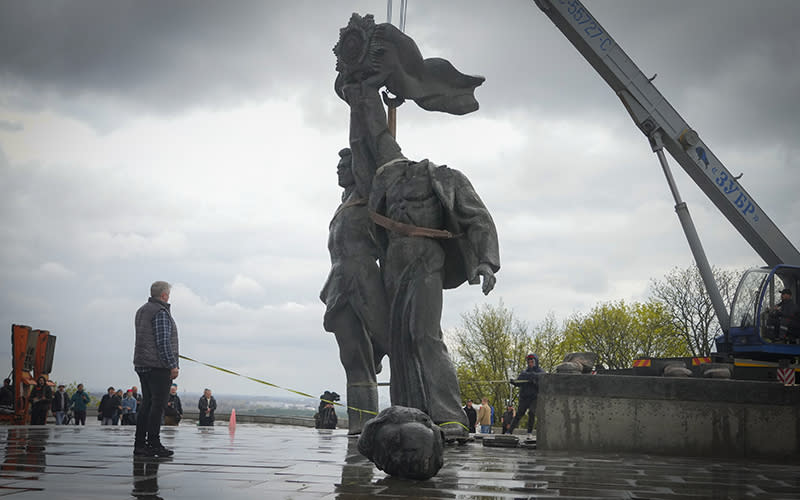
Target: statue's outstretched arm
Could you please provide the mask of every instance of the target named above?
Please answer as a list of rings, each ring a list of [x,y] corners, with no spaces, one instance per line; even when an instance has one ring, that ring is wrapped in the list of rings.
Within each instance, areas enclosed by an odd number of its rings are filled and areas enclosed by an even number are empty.
[[[351,109],[350,141],[360,140],[367,146],[376,163],[376,168],[392,160],[404,157],[399,145],[390,131],[388,125],[386,112],[378,90],[381,82],[367,79],[359,84],[346,85],[343,90]]]
[[[341,89],[342,96],[350,106],[350,122],[349,139],[353,162],[352,167],[358,189],[362,196],[369,196],[373,177],[377,169],[388,162],[403,157],[401,149],[390,132],[384,107],[377,89],[373,86],[376,82],[366,81],[344,85]]]

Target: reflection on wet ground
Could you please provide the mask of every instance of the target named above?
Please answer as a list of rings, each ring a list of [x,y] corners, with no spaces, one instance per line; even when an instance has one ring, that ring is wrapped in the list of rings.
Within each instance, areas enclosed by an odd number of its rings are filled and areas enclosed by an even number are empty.
[[[446,448],[445,464],[437,476],[427,481],[413,481],[390,478],[357,453],[356,440],[347,437],[344,430],[327,431],[295,427],[240,424],[234,434],[225,427],[203,428],[188,426],[163,429],[162,441],[177,452],[170,460],[132,458],[133,427],[70,426],[16,427],[0,428],[0,497],[16,499],[121,499],[125,498],[179,500],[277,498],[373,499],[377,498],[489,499],[493,498],[668,499],[730,499],[745,498],[800,499],[800,462],[787,465],[774,462],[622,455],[544,453],[536,450],[483,447],[480,441]]]

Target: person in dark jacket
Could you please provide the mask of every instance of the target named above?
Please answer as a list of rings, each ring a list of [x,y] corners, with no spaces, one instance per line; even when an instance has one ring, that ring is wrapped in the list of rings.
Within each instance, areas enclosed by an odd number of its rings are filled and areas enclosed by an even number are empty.
[[[118,389],[115,394],[116,397],[119,402],[119,406],[112,417],[112,425],[118,425],[120,421],[123,412],[122,403],[123,398],[124,400],[124,395],[122,389]]]
[[[85,425],[87,404],[88,405],[90,401],[90,397],[84,390],[83,384],[78,384],[76,390],[71,399],[75,421],[75,425]]]
[[[3,386],[0,390],[0,407],[7,412],[13,413],[14,405],[14,392],[13,387],[11,383],[11,379],[7,378],[4,381]]]
[[[473,405],[473,400],[469,399],[463,409],[467,417],[469,430],[470,433],[475,433],[475,429],[477,420],[477,412]]]
[[[63,384],[58,386],[58,389],[53,396],[51,410],[54,416],[56,425],[61,425],[64,421],[65,415],[71,403],[69,394],[65,392],[65,387]]]
[[[212,394],[210,389],[206,388],[203,395],[198,402],[198,408],[200,412],[198,425],[203,426],[214,426],[214,412],[218,406]]]
[[[514,418],[509,433],[513,433],[522,417],[528,412],[529,416],[527,427],[528,437],[532,437],[532,432],[535,420],[539,384],[538,377],[543,371],[539,366],[538,357],[534,354],[528,354],[526,358],[527,368],[519,374],[518,378],[510,380],[512,384],[520,388],[519,405],[516,416]]]
[[[113,387],[109,387],[107,394],[102,397],[98,407],[98,412],[103,426],[104,425],[113,425],[113,418],[116,413],[121,410],[121,400],[117,395]]]
[[[52,399],[52,390],[47,384],[44,376],[38,376],[36,385],[32,389],[30,394],[31,408],[31,425],[44,425],[47,417],[47,413],[50,408]]]
[[[515,412],[512,404],[508,404],[506,412],[502,416],[502,434],[511,434],[511,426],[513,422],[515,416]]]
[[[323,407],[320,410],[318,414],[317,424],[316,427],[322,429],[335,429],[338,422],[338,418],[335,412],[334,407],[332,403],[325,403]]]
[[[170,426],[177,426],[182,418],[182,406],[181,401],[177,393],[178,386],[174,383],[170,389],[170,394],[165,411],[164,424]]]
[[[315,423],[315,428],[320,429],[335,429],[338,422],[338,418],[335,412],[334,403],[340,400],[340,396],[338,393],[330,391],[325,391],[320,397],[318,412],[314,415]]]

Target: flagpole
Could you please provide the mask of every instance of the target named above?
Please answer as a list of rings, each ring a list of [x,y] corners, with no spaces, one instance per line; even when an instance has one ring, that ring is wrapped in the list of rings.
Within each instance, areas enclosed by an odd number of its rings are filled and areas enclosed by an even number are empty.
[[[387,105],[387,122],[389,131],[396,140],[397,135],[396,134],[397,108],[388,104]],[[399,29],[404,33],[407,8],[407,0],[401,0],[400,13],[400,22]],[[391,24],[392,12],[392,0],[387,0],[387,22]]]

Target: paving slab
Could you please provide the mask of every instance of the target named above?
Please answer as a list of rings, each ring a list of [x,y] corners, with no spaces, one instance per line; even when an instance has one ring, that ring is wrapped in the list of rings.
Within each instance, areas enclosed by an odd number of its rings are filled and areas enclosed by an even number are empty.
[[[161,441],[176,452],[170,459],[141,459],[132,457],[133,427],[124,426],[8,426],[0,429],[0,499],[82,499],[200,500],[209,499],[337,499],[341,500],[407,498],[448,499],[537,499],[541,498],[602,499],[800,499],[800,463],[588,453],[542,452],[534,449],[486,447],[479,441],[445,447],[445,464],[436,477],[426,481],[403,480],[385,475],[357,452],[356,439],[348,437],[345,430],[323,430],[277,425],[240,424],[233,433],[226,426],[202,427],[186,426],[163,428]]]

